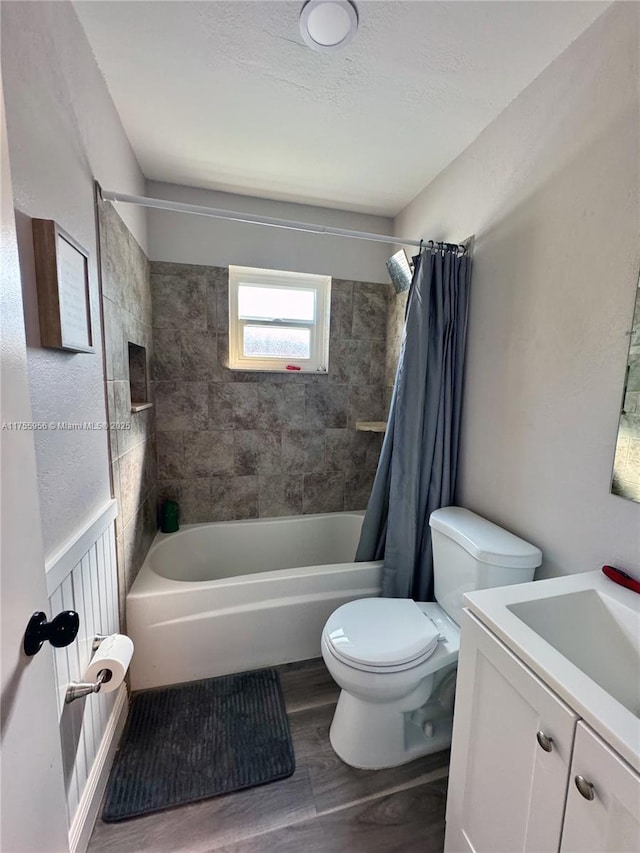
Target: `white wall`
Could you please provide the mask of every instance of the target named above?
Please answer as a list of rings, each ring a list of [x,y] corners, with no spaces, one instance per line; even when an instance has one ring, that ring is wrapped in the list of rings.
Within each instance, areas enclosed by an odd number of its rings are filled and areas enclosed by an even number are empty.
[[[2,3],[2,64],[7,113],[9,148],[19,235],[21,263],[28,321],[29,369],[34,421],[89,422],[106,421],[100,336],[93,178],[104,186],[113,185],[126,192],[144,193],[144,181],[83,31],[70,3]],[[75,355],[38,346],[37,309],[29,216],[55,220],[91,253],[90,272],[96,353]],[[106,431],[46,432],[35,433],[45,555],[49,557],[110,498]],[[123,207],[121,214],[143,247],[147,246],[144,210]]]
[[[392,245],[351,239],[323,236],[268,227],[150,209],[148,218],[149,238],[149,256],[151,260],[221,266],[236,264],[331,275],[343,279],[379,282],[389,282],[385,262],[394,250]],[[187,187],[157,182],[147,182],[147,195],[211,207],[341,228],[393,235],[392,220],[381,217]]]
[[[474,142],[395,219],[396,233],[420,233],[454,242],[476,233],[466,370],[458,501],[538,544],[545,554],[544,576],[598,569],[605,563],[640,567],[640,506],[608,493],[630,329],[640,261],[640,203],[638,87],[640,78],[638,45],[640,3],[617,3],[537,78]]]

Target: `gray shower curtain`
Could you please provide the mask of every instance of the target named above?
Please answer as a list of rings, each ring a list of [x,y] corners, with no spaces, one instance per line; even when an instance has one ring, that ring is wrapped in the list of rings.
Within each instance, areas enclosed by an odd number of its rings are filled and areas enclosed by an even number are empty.
[[[384,560],[383,595],[425,601],[433,599],[433,573],[429,516],[435,509],[452,503],[456,481],[465,339],[471,268],[471,259],[466,254],[459,258],[457,247],[444,245],[424,252],[415,261],[415,269],[408,298],[405,327],[385,437],[356,555],[357,561]]]

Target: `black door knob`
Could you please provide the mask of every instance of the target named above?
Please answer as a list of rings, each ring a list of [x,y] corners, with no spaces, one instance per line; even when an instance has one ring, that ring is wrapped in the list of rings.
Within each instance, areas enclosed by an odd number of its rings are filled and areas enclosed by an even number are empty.
[[[25,632],[23,643],[23,648],[26,655],[31,656],[36,654],[40,649],[45,641],[49,641],[54,647],[63,647],[69,645],[76,638],[79,628],[79,617],[76,611],[68,610],[60,613],[49,623],[44,612],[35,612],[30,619]]]

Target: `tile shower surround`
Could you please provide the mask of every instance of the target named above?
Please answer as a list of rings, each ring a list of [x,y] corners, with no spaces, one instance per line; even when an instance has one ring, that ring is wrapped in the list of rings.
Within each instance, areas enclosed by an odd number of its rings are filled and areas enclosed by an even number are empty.
[[[129,342],[145,348],[148,361],[152,351],[152,304],[149,280],[149,260],[111,204],[99,202],[98,208],[102,282],[108,420],[130,425],[128,429],[110,430],[109,434],[113,493],[118,503],[119,513],[115,523],[120,603],[119,613],[124,614],[124,598],[137,574],[156,532],[157,478],[156,463],[155,414],[154,408],[132,414],[129,369]],[[147,375],[151,372],[147,363]]]
[[[362,509],[366,508],[381,445],[382,435],[355,431],[356,420],[382,420],[385,415],[385,384],[387,315],[393,291],[390,285],[332,279],[329,374],[244,373],[228,369],[228,280],[226,268],[158,262],[151,262],[154,356],[152,369],[156,415],[159,498],[171,498],[180,502],[182,523],[188,523]]]

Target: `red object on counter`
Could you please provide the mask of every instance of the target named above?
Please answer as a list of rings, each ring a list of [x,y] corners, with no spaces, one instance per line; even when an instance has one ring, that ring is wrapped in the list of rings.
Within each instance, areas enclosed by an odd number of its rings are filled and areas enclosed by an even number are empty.
[[[297,371],[301,370],[301,367],[299,366],[291,365],[287,365],[285,369],[288,370]]]
[[[606,565],[602,567],[603,573],[610,579],[616,583],[635,592],[640,594],[640,582],[623,571],[611,566]]]

